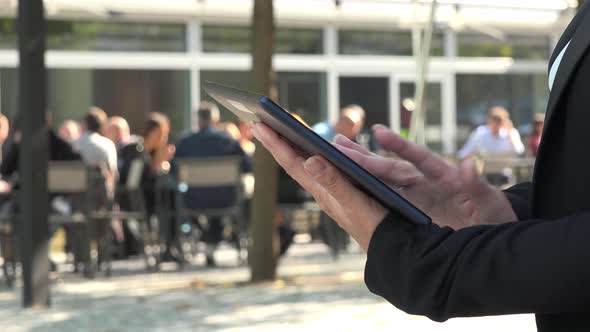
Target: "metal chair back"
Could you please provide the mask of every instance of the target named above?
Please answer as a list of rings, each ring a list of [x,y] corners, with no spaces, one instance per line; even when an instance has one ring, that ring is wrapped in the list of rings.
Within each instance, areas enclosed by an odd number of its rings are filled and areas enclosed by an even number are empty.
[[[190,188],[217,187],[225,187],[232,186],[241,187],[241,158],[234,156],[229,157],[193,158],[182,158],[177,160],[178,173],[178,181]]]
[[[68,194],[81,193],[87,191],[89,183],[88,170],[87,166],[81,161],[50,161],[48,167],[47,179],[48,183],[48,191],[51,193],[61,193]]]

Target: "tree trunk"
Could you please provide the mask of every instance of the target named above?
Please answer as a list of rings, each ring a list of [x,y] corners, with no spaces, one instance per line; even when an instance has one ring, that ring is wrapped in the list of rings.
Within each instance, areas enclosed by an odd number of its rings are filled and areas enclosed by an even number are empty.
[[[270,154],[257,142],[254,166],[256,183],[254,196],[251,207],[251,225],[252,243],[249,254],[249,260],[251,271],[251,281],[255,282],[275,279],[278,256],[278,234],[274,218],[276,207],[278,169],[276,163]],[[272,0],[255,0],[252,22],[253,39],[252,56],[252,76],[256,92],[274,97],[274,74],[272,68],[272,58],[274,42],[274,31],[273,4]]]

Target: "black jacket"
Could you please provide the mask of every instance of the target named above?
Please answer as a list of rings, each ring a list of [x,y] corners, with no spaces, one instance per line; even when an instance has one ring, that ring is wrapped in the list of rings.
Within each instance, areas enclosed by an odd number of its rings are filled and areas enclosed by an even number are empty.
[[[49,146],[49,161],[62,161],[81,160],[80,154],[76,153],[70,144],[61,138],[51,129],[48,130]],[[0,167],[0,173],[3,177],[8,178],[18,171],[20,144],[13,142],[6,148],[6,154],[3,159],[2,165]]]
[[[425,315],[436,321],[457,317],[527,313],[536,313],[538,331],[590,331],[590,174],[588,170],[590,163],[590,93],[590,6],[587,2],[562,36],[551,59],[551,65],[564,46],[572,40],[562,60],[549,100],[545,130],[536,164],[533,183],[525,183],[508,190],[506,194],[519,218],[519,222],[495,226],[477,226],[456,231],[431,225],[425,226],[415,225],[392,213],[377,228],[370,243],[365,271],[365,281],[369,289],[403,310],[413,314]]]

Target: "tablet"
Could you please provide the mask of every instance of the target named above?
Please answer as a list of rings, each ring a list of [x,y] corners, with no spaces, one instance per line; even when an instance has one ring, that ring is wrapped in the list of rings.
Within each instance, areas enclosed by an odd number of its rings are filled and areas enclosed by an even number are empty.
[[[280,106],[267,97],[210,82],[205,82],[204,87],[205,91],[218,102],[245,122],[258,121],[264,123],[274,130],[306,157],[314,155],[320,155],[330,162],[344,174],[361,190],[379,202],[385,207],[400,214],[416,224],[428,224],[432,222],[428,216],[392,189],[359,165],[294,117]]]

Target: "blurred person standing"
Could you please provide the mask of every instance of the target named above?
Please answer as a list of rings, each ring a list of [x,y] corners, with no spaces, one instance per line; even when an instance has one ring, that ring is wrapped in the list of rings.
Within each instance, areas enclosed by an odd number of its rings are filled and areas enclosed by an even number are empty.
[[[529,138],[529,149],[532,156],[536,157],[538,152],[543,130],[544,129],[545,115],[544,113],[535,113],[533,120],[533,125],[532,132]]]
[[[475,129],[463,147],[458,153],[459,159],[464,159],[478,154],[484,157],[498,157],[517,156],[523,154],[525,149],[518,130],[514,128],[509,116],[509,112],[503,107],[492,107],[489,111],[487,125],[483,125]]]
[[[220,117],[219,108],[215,104],[208,102],[201,102],[197,112],[199,130],[181,139],[177,145],[176,158],[214,157],[227,156],[239,156],[241,160],[241,172],[250,172],[252,167],[252,160],[244,151],[237,140],[217,128]],[[204,208],[223,208],[232,205],[237,194],[233,188],[194,189],[189,188],[184,197],[185,205],[189,208],[199,209]],[[217,245],[222,239],[223,226],[221,218],[208,218],[208,228],[205,232],[205,240],[207,244],[207,264],[211,266],[215,265],[213,254]]]

